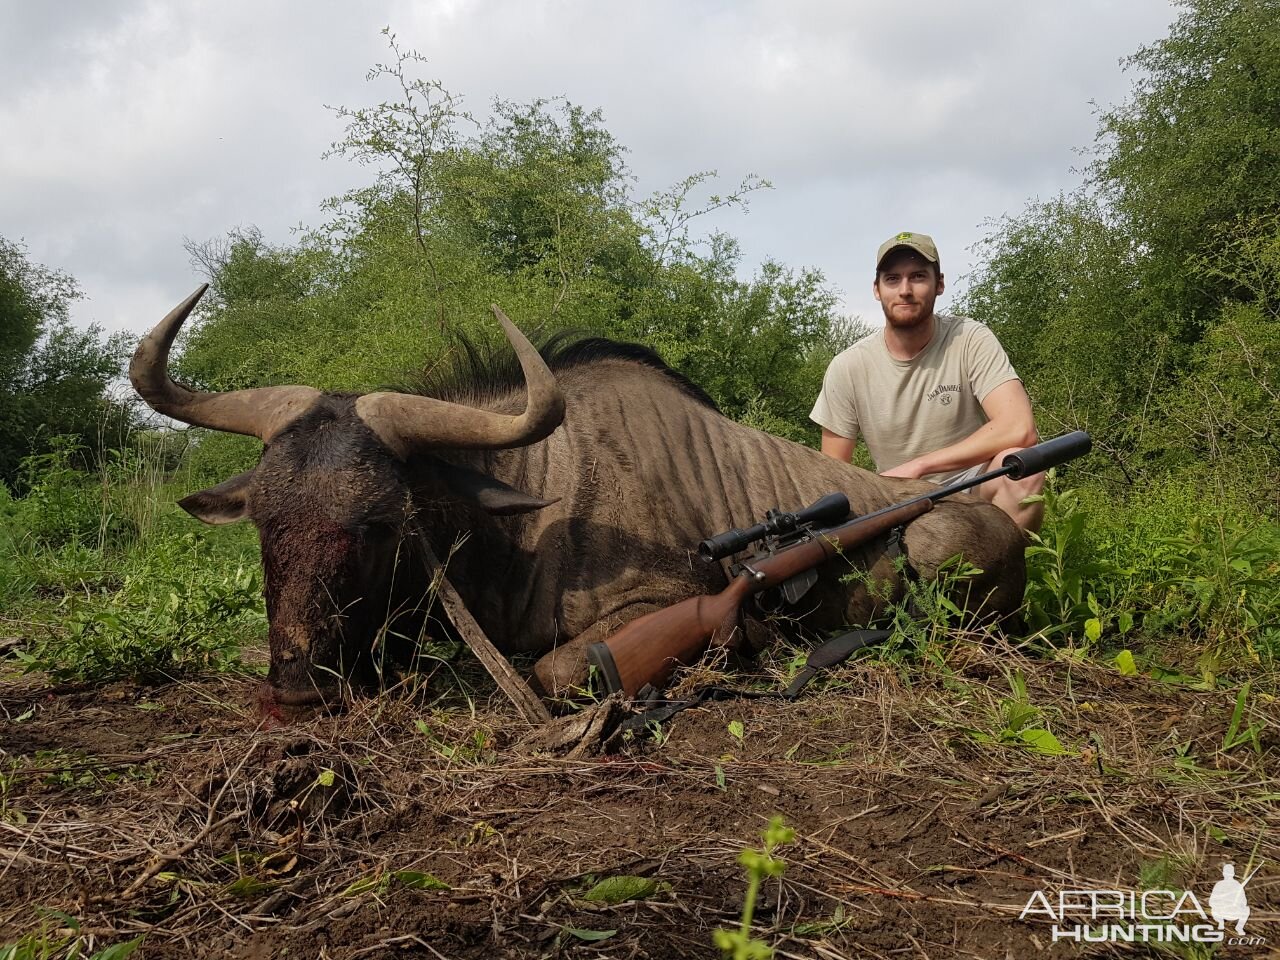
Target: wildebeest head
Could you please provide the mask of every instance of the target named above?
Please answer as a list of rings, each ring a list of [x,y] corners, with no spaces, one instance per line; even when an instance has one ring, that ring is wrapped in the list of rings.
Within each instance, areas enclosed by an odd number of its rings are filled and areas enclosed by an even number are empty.
[[[208,286],[203,286],[167,315],[139,344],[130,366],[130,379],[140,395],[154,410],[191,425],[258,437],[266,445],[257,467],[179,502],[195,517],[215,525],[249,518],[258,529],[262,552],[271,662],[268,683],[273,700],[290,706],[332,698],[345,678],[364,683],[374,679],[374,651],[384,625],[425,591],[421,565],[402,562],[417,549],[415,492],[422,484],[421,463],[434,449],[511,449],[550,436],[564,417],[564,401],[551,372],[535,348],[495,305],[494,309],[520,361],[527,387],[527,408],[519,415],[502,414],[418,395],[384,392],[359,395],[325,393],[307,386],[279,386],[223,392],[194,392],[174,383],[167,374],[168,354],[177,332]],[[538,510],[554,501],[536,499],[482,474],[437,462],[437,482],[494,514]]]

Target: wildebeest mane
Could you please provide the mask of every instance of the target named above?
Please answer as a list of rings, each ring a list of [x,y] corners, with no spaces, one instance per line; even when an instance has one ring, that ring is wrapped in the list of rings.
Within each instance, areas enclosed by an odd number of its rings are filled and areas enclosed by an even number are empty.
[[[444,357],[396,390],[474,405],[523,387],[523,375],[516,355],[505,340],[478,342],[463,334],[456,334]],[[662,375],[688,397],[712,409],[719,410],[718,405],[703,389],[683,374],[667,365],[655,351],[641,344],[617,341],[572,330],[561,330],[548,335],[535,332],[530,337],[551,370],[557,372],[606,361],[623,361],[652,369]]]

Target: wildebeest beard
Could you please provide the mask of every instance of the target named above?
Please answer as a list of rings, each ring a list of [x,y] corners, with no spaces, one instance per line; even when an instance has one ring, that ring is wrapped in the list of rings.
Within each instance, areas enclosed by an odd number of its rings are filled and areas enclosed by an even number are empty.
[[[423,564],[411,529],[394,530],[380,525],[349,526],[314,515],[285,529],[266,523],[259,528],[263,562],[271,660],[268,682],[274,701],[286,706],[340,701],[342,685],[372,689],[387,682],[407,660],[425,619],[421,592]]]

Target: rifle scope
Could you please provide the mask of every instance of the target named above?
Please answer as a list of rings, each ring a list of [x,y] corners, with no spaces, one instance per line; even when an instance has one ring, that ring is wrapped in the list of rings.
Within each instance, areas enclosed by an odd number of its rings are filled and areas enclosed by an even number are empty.
[[[701,541],[698,546],[698,553],[705,562],[710,563],[739,552],[754,542],[768,536],[786,536],[806,524],[815,523],[829,524],[842,520],[848,516],[850,507],[847,497],[842,493],[832,493],[824,496],[809,506],[792,513],[775,510],[769,510],[764,521],[748,528],[736,528]]]

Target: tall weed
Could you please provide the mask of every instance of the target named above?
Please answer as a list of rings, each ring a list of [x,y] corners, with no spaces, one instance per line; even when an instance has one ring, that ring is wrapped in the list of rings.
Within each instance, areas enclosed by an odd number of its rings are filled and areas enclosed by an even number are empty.
[[[81,446],[71,437],[55,437],[48,452],[24,458],[21,465],[22,479],[27,494],[12,504],[11,528],[21,532],[21,538],[43,547],[55,547],[74,542],[85,543],[102,542],[104,532],[110,527],[109,515],[102,512],[100,499],[90,476],[72,464],[82,450]]]
[[[1081,491],[1081,510],[1090,517],[1082,538],[1101,563],[1111,566],[1092,582],[1103,616],[1137,623],[1148,642],[1214,655],[1229,670],[1242,655],[1249,663],[1280,658],[1280,524],[1258,513],[1255,500],[1220,491],[1218,496],[1207,496],[1202,476],[1170,476],[1135,490],[1122,500],[1094,490]]]
[[[1280,526],[1259,522],[1248,522],[1220,514],[1207,520],[1192,519],[1184,533],[1155,541],[1152,545],[1153,567],[1158,577],[1155,607],[1147,614],[1145,625],[1149,631],[1176,631],[1202,638],[1217,647],[1242,647],[1256,654],[1274,658],[1280,651]]]
[[[1076,490],[1058,491],[1054,472],[1050,471],[1042,497],[1045,510],[1041,532],[1029,534],[1032,543],[1026,548],[1027,578],[1025,597],[1025,614],[1027,625],[1052,643],[1069,640],[1086,649],[1097,642],[1112,620],[1118,634],[1127,633],[1133,626],[1132,614],[1126,609],[1113,614],[1111,600],[1122,591],[1129,572],[1116,563],[1103,557],[1098,544],[1090,538],[1087,526],[1090,514]]]

